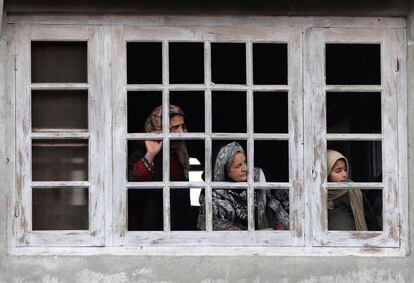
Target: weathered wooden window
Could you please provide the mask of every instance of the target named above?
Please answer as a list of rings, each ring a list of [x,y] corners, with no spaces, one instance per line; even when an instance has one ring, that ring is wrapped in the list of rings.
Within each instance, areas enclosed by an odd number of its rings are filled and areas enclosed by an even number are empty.
[[[99,51],[103,43],[98,40],[99,30],[86,27],[71,27],[65,26],[63,30],[40,26],[35,27],[28,25],[16,30],[15,36],[16,62],[16,134],[18,162],[16,168],[17,187],[16,218],[15,228],[17,246],[81,246],[104,245],[104,228],[102,195],[108,184],[103,176],[107,175],[105,164],[108,157],[106,138],[104,102],[101,81],[105,77],[99,66],[105,63]]]
[[[205,24],[185,19],[162,23],[148,19],[152,24],[126,20],[126,24],[65,24],[49,18],[50,23],[28,24],[17,16],[9,26],[10,94],[15,93],[15,132],[11,138],[16,140],[14,177],[11,193],[13,249],[21,251],[28,247],[67,247],[74,253],[85,253],[85,246],[100,246],[92,252],[137,253],[197,253],[197,249],[209,254],[226,252],[276,254],[363,254],[374,247],[381,254],[399,254],[406,237],[406,137],[404,25],[398,20],[384,19],[377,28],[370,28],[374,19],[359,19],[360,26],[332,19],[333,27],[325,28],[325,18],[309,22],[304,19],[251,19],[251,23],[206,19]],[[349,231],[338,229],[329,221],[327,200],[328,192],[359,189],[370,204],[373,218],[365,231]],[[239,231],[216,231],[212,217],[212,193],[219,189],[230,189],[247,195],[248,220],[246,228]],[[249,174],[246,182],[218,182],[213,180],[214,158],[221,146],[236,140],[245,149]],[[265,189],[275,194],[287,192],[286,205],[289,210],[289,229],[259,231],[255,217],[257,195]],[[131,156],[135,150],[142,148],[145,140],[162,141],[161,159],[162,175],[150,181],[137,181],[131,174]],[[341,183],[327,182],[327,149],[337,149],[349,159],[351,182]],[[173,181],[170,175],[171,161],[171,144],[185,141],[190,157],[189,181]],[[185,113],[187,132],[174,134],[169,127],[169,104],[179,105]],[[141,228],[144,195],[152,195],[157,202],[153,211],[161,220]],[[158,105],[162,105],[162,132],[145,133],[144,126],[146,118]],[[180,195],[191,195],[191,214],[178,221],[174,216],[180,208]],[[205,195],[205,229],[196,228],[200,193]],[[267,181],[255,181],[253,174],[255,166],[262,168]]]
[[[295,246],[304,244],[304,210],[303,179],[302,76],[300,71],[302,59],[302,41],[300,29],[288,29],[254,28],[234,34],[232,28],[182,28],[174,31],[166,27],[149,28],[147,34],[135,27],[120,27],[113,30],[113,60],[112,64],[114,91],[114,139],[114,216],[115,226],[114,239],[118,246],[127,246],[182,245],[204,246],[215,245]],[[231,183],[215,182],[212,177],[215,155],[222,145],[236,140],[245,148],[250,172],[256,167],[261,167],[268,177],[265,183],[255,182],[251,173],[246,183]],[[246,193],[249,198],[246,204],[249,214],[247,231],[215,231],[212,222],[212,190],[228,187]],[[255,231],[254,211],[255,207],[254,190],[287,190],[290,207],[290,229],[282,231]],[[163,141],[162,154],[163,175],[160,179],[148,181],[135,181],[128,173],[128,157],[148,139]],[[177,208],[175,195],[189,194],[196,198],[200,192],[206,195],[206,216],[205,231],[198,230],[196,226],[199,206],[191,206],[192,212],[185,221],[188,227],[185,231],[177,231],[174,215]],[[190,180],[177,182],[170,179],[170,144],[177,141],[185,141],[191,158],[200,164],[190,172]],[[162,223],[145,223],[152,231],[140,231],[138,224],[140,220],[139,199],[150,193],[163,207],[162,216]],[[169,132],[168,104],[178,105],[184,110],[188,132],[179,134]],[[154,108],[163,104],[163,133],[144,133],[143,128],[145,120]]]
[[[399,88],[398,75],[401,70],[400,61],[404,56],[399,43],[403,38],[401,34],[393,30],[354,29],[351,33],[346,29],[314,29],[310,34],[310,72],[306,74],[308,87],[307,98],[313,108],[308,117],[312,122],[307,130],[309,141],[307,152],[310,159],[308,180],[313,183],[311,202],[319,204],[311,211],[315,220],[312,224],[314,246],[361,246],[398,247],[400,243],[400,216],[398,207],[399,185],[399,151],[398,145],[399,123],[404,123],[399,116],[398,95]],[[365,213],[369,213],[368,209],[374,209],[374,218],[364,231],[339,231],[329,229],[327,196],[329,192],[344,190],[361,190],[366,204]],[[339,150],[348,158],[350,165],[350,177],[354,182],[337,183],[328,181],[326,155],[327,149]]]

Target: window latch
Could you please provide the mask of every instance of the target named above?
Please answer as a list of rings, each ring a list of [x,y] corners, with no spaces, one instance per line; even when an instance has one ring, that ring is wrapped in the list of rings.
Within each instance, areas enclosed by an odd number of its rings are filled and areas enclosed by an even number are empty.
[[[17,201],[15,202],[14,215],[15,217],[19,217],[19,216],[18,201],[17,203]]]

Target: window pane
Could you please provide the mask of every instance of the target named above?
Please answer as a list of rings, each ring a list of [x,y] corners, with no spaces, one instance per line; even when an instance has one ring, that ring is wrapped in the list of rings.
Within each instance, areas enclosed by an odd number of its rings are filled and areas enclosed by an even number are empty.
[[[335,160],[339,153],[348,159],[348,163],[347,174],[347,178],[355,182],[382,182],[382,150],[380,141],[328,141],[328,149],[334,150],[338,152],[331,154]],[[335,161],[332,161],[331,167],[333,168]],[[328,161],[330,155],[328,151]]]
[[[32,140],[32,181],[88,181],[88,140]]]
[[[289,162],[288,141],[260,141],[256,140],[254,143],[254,166],[263,170],[267,182],[289,182]]]
[[[147,153],[145,142],[146,141],[140,140],[136,141],[128,141],[128,170],[127,174],[128,176],[128,181],[132,182],[137,181],[143,182],[148,181],[162,181],[163,177],[163,151],[162,146],[152,161],[143,158]],[[153,140],[147,142],[154,143],[162,143],[162,140]]]
[[[361,93],[357,92],[353,93],[333,92],[329,92],[327,95],[327,133],[381,133],[381,93]]]
[[[327,209],[328,207],[328,230],[334,230],[353,231],[357,230],[362,231],[382,231],[382,190],[369,190],[356,189],[352,190],[328,190]],[[357,205],[351,203],[363,200],[363,209],[359,209]]]
[[[129,91],[127,98],[127,113],[128,133],[140,133],[145,132],[145,123],[151,114],[154,109],[162,104],[162,93],[159,91]],[[160,116],[158,120],[157,120],[160,127],[160,131],[162,131],[162,120]]]
[[[60,129],[88,129],[88,94],[86,90],[66,90],[62,91],[54,90],[51,91],[47,90],[45,91],[32,91],[32,128],[35,132],[37,130]]]
[[[175,84],[179,83],[200,84],[204,83],[204,43],[176,42],[174,43],[169,43],[169,69],[170,83]]]
[[[39,189],[32,189],[32,198],[33,204],[32,209],[33,225],[33,230],[89,230],[88,193],[88,188],[82,188],[73,189],[65,188],[61,189],[55,188],[43,188]]]
[[[246,96],[245,92],[241,92],[217,91],[212,92],[212,132],[228,132],[245,133],[247,129],[246,126]]]
[[[232,178],[228,173],[230,170],[229,166],[231,166],[234,161],[236,152],[244,151],[244,157],[248,163],[247,156],[247,142],[244,140],[212,140],[212,158],[211,162],[212,174],[212,181],[225,181],[232,182],[239,181],[243,182],[248,181],[241,179],[235,180],[235,177]],[[241,178],[247,178],[246,174],[241,174]]]
[[[281,84],[286,85],[287,83],[288,58],[287,55],[287,44],[281,43],[278,44],[274,43],[253,43],[253,80],[254,84],[262,85],[267,84]]]
[[[31,42],[31,74],[33,83],[76,83],[87,82],[87,42],[50,42],[45,41],[41,42]]]
[[[212,78],[212,82],[216,84],[246,84],[246,52],[244,43],[211,43],[211,60]]]
[[[185,181],[189,180],[193,182],[203,182],[202,175],[204,171],[205,157],[205,144],[204,140],[170,140],[170,181]]]
[[[163,193],[162,189],[128,189],[128,231],[163,231]]]
[[[289,190],[282,190],[272,189],[255,189],[254,199],[255,203],[255,230],[289,230]]]
[[[162,46],[161,42],[127,42],[127,84],[162,84]]]
[[[349,85],[381,85],[381,55],[380,44],[326,44],[326,84]]]
[[[170,91],[170,104],[176,105],[180,107],[185,114],[185,122],[186,128],[188,132],[204,132],[205,117],[204,115],[205,111],[204,106],[204,92],[200,91]]]
[[[171,231],[187,231],[198,230],[196,226],[197,221],[199,213],[200,206],[194,206],[190,205],[190,189],[178,188],[170,189],[170,204],[171,226]]]
[[[212,192],[213,223],[213,231],[232,231],[247,230],[248,226],[247,198],[247,189],[229,189],[223,188],[221,189],[213,189]]]
[[[288,94],[284,92],[285,93],[267,92],[254,92],[254,133],[288,133]]]

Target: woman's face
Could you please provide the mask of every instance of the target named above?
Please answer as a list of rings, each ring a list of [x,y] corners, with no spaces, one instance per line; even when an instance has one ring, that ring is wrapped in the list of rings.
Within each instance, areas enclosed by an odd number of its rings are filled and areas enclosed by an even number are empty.
[[[340,159],[336,161],[332,169],[328,179],[329,182],[346,182],[348,178],[348,169],[344,160],[342,159]]]
[[[248,173],[246,158],[244,153],[238,152],[235,156],[232,164],[230,169],[228,173],[228,177],[234,181],[237,182],[243,182],[247,181],[247,171]]]

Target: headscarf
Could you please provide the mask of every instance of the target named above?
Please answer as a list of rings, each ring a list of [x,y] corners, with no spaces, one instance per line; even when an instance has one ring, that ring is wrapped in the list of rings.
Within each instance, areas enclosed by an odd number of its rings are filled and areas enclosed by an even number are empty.
[[[247,191],[243,190],[240,194],[237,190],[227,189],[215,189],[212,193],[212,200],[213,228],[216,230],[230,230],[235,227],[243,229],[247,229],[248,212],[247,211]],[[282,192],[278,195],[273,194],[267,189],[262,189],[254,192],[255,196],[255,219],[257,228],[261,229],[275,226],[273,221],[283,224],[286,229],[289,229],[289,218],[288,207],[285,208],[277,196],[282,197],[284,200],[288,199],[288,194]],[[228,181],[227,176],[237,153],[245,153],[241,145],[236,142],[231,142],[220,149],[215,161],[213,176],[213,181]],[[200,198],[201,207],[197,225],[201,230],[205,230],[205,196],[201,193]],[[263,171],[259,168],[254,168],[254,181],[266,182]],[[274,213],[270,220],[266,212],[267,207]]]
[[[328,191],[328,208],[332,209],[334,206],[334,201],[347,193],[349,197],[353,216],[355,224],[356,229],[359,231],[364,231],[368,230],[365,219],[363,198],[362,193],[360,189],[350,189],[348,190],[334,190]],[[334,150],[328,149],[327,152],[327,171],[329,176],[335,164],[339,160],[344,160],[349,171],[349,164],[347,158],[339,152]],[[349,179],[346,181],[351,182],[351,180]]]
[[[159,105],[153,110],[147,119],[145,123],[144,128],[146,133],[157,132],[162,131],[162,105]],[[177,156],[179,161],[183,168],[185,178],[188,179],[189,167],[190,169],[189,160],[189,156],[187,148],[185,142],[181,140],[182,141],[173,141],[178,143],[177,148],[173,151]],[[169,114],[170,118],[176,115],[180,115],[185,117],[185,115],[181,108],[178,106],[170,104],[169,107]]]
[[[244,155],[244,151],[240,144],[236,142],[232,142],[222,147],[218,153],[215,162],[213,177],[214,182],[215,181],[225,181],[234,159],[237,153],[243,153]]]

